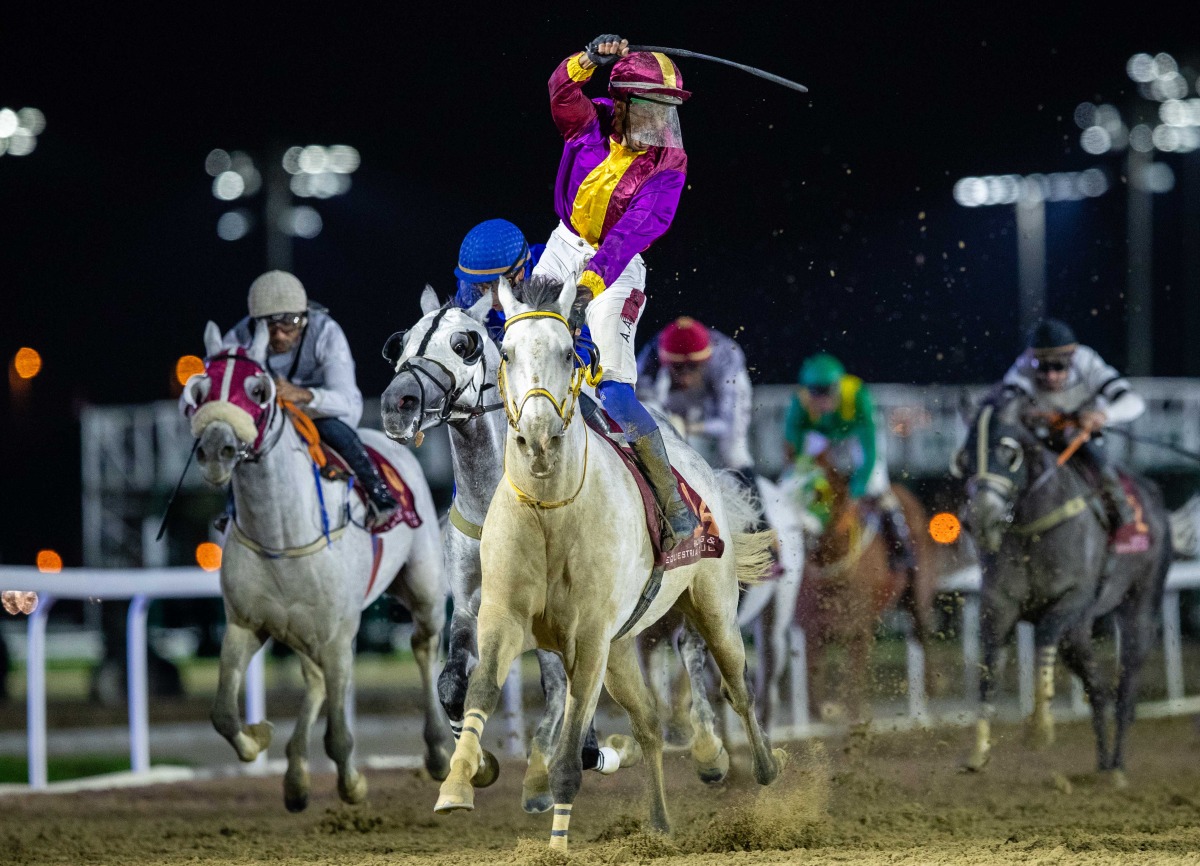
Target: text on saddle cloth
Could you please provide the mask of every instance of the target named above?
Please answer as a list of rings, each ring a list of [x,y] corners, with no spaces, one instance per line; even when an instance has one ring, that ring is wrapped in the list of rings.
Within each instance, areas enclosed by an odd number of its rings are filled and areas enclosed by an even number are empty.
[[[1138,490],[1132,479],[1125,472],[1120,472],[1119,476],[1123,490],[1134,514],[1134,520],[1119,527],[1112,534],[1110,545],[1111,550],[1118,555],[1146,552],[1150,547],[1149,527],[1144,520],[1144,505]]]
[[[667,570],[691,564],[702,558],[721,558],[725,548],[725,541],[721,538],[719,528],[707,504],[688,482],[672,467],[683,499],[697,519],[699,526],[691,537],[682,541],[670,552],[664,554],[661,548],[661,517],[652,489],[628,447],[610,436],[603,426],[589,418],[588,423],[618,454],[636,482],[642,499],[649,535],[653,546],[655,566]],[[611,430],[616,431],[620,429],[611,419],[604,416]]]

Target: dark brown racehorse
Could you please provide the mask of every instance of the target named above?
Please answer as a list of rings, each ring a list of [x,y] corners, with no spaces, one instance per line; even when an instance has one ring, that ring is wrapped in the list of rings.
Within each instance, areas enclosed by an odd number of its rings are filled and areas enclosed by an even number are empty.
[[[825,701],[843,702],[852,719],[862,719],[865,706],[871,653],[882,615],[899,605],[911,616],[916,637],[924,647],[932,630],[935,582],[933,545],[925,530],[927,522],[926,512],[912,492],[896,484],[890,488],[900,503],[910,529],[917,565],[912,574],[889,569],[887,548],[879,515],[868,513],[850,497],[848,476],[835,468],[825,454],[816,459],[829,483],[830,518],[824,533],[809,545],[808,560],[797,603],[797,620],[805,631],[810,704],[818,719]],[[828,651],[832,645],[846,649],[846,666],[836,685],[828,681]]]

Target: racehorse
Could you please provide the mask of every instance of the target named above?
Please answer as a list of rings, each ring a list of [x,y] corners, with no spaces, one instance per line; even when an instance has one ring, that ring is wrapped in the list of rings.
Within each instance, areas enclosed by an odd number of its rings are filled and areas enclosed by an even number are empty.
[[[490,293],[469,309],[440,304],[434,291],[427,287],[421,298],[422,318],[411,328],[392,336],[384,352],[397,372],[381,399],[382,424],[388,436],[404,443],[443,423],[448,426],[456,490],[443,545],[454,603],[447,662],[439,678],[439,696],[452,725],[461,732],[469,666],[475,657],[477,618],[481,595],[480,537],[487,508],[502,478],[506,422],[498,395],[499,351],[483,324],[491,307]],[[562,718],[566,695],[566,675],[560,658],[552,652],[537,650],[546,705],[530,743],[530,755],[521,795],[524,810],[543,813],[552,805],[547,767]],[[693,751],[701,777],[714,781],[713,773],[729,764],[710,713],[698,719]],[[600,750],[591,727],[584,747],[604,756],[599,768],[606,775],[618,769],[622,760],[633,761],[621,739],[613,739],[622,748]],[[492,767],[476,783],[495,781]]]
[[[1124,785],[1124,742],[1133,718],[1139,673],[1153,639],[1172,550],[1168,517],[1156,487],[1146,480],[1129,474],[1125,480],[1140,513],[1138,533],[1123,550],[1110,547],[1104,511],[1091,487],[1072,464],[1063,461],[1030,430],[1029,400],[1001,392],[986,398],[970,426],[967,441],[955,457],[954,470],[966,480],[967,525],[981,552],[983,669],[980,684],[980,712],[968,769],[981,770],[988,761],[997,656],[1021,618],[1034,624],[1038,668],[1032,727],[1036,745],[1052,743],[1054,730],[1050,704],[1054,691],[1054,666],[1059,647],[1069,669],[1083,680],[1090,701],[1097,746],[1097,767],[1119,786]],[[1119,671],[1116,687],[1115,736],[1110,745],[1107,715],[1113,693],[1094,655],[1093,627],[1097,618],[1112,613],[1120,632]]]
[[[825,494],[828,516],[827,528],[809,543],[806,572],[798,593],[797,620],[805,631],[811,705],[818,713],[827,694],[839,692],[852,719],[861,717],[864,710],[871,652],[882,615],[899,604],[910,615],[916,639],[925,647],[933,628],[933,601],[936,590],[933,550],[923,530],[927,522],[925,511],[911,491],[893,484],[890,492],[898,499],[911,532],[917,566],[911,575],[890,569],[887,545],[876,514],[864,513],[849,494],[849,467],[837,465],[839,456],[830,448],[815,457],[816,469],[828,485]],[[847,669],[839,690],[829,689],[826,683],[827,651],[834,644],[847,649]]]
[[[498,486],[484,521],[481,543],[483,580],[478,622],[479,663],[469,677],[464,728],[434,810],[441,812],[474,808],[473,780],[489,760],[480,739],[512,660],[531,644],[561,654],[568,676],[568,700],[549,775],[555,805],[550,847],[566,851],[573,802],[582,782],[581,739],[596,707],[602,683],[627,713],[651,774],[651,825],[660,832],[670,831],[663,787],[661,730],[653,698],[642,677],[635,644],[637,634],[674,607],[694,623],[716,661],[733,708],[741,716],[750,743],[755,777],[763,785],[775,780],[785,753],[773,752],[755,717],[736,614],[739,579],[757,579],[769,565],[770,533],[744,534],[754,519],[751,506],[730,481],[720,486],[711,469],[675,436],[664,437],[674,465],[710,509],[712,524],[733,531],[733,556],[702,558],[688,538],[677,553],[685,564],[659,572],[644,515],[642,494],[617,449],[584,423],[573,423],[586,368],[575,365],[574,332],[569,322],[577,285],[536,278],[527,282],[520,302],[502,278],[498,292],[507,317],[500,375],[501,397],[509,423],[503,458],[505,483]]]
[[[326,753],[337,764],[339,796],[351,804],[366,797],[367,782],[354,766],[346,703],[352,675],[353,645],[362,610],[386,591],[404,603],[413,616],[412,648],[423,682],[425,765],[434,777],[445,777],[452,739],[434,695],[434,671],[447,593],[439,544],[437,516],[424,474],[412,454],[375,431],[360,430],[360,437],[389,461],[412,492],[414,513],[391,529],[374,536],[363,527],[365,509],[345,481],[330,481],[318,474],[314,457],[277,399],[273,378],[266,369],[267,328],[257,328],[250,350],[223,346],[217,326],[210,321],[205,331],[206,371],[190,378],[182,396],[197,444],[195,453],[207,481],[218,486],[231,481],[236,514],[224,543],[220,577],[227,622],[221,649],[219,682],[211,720],[244,762],[252,761],[269,746],[273,728],[268,721],[243,726],[237,698],[247,665],[269,636],[289,646],[299,656],[306,687],[296,727],[287,747],[288,766],[284,779],[284,803],[291,812],[305,809],[309,796],[308,739],[312,723],[327,703]]]

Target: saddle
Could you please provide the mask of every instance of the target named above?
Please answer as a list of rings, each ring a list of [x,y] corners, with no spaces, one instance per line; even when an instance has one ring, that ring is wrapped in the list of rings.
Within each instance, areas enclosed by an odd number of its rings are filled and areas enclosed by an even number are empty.
[[[1134,520],[1109,530],[1109,548],[1115,555],[1121,555],[1146,552],[1150,546],[1149,528],[1144,519],[1146,505],[1132,475],[1122,468],[1118,468],[1117,473],[1125,496],[1134,515]],[[1102,482],[1098,474],[1085,464],[1079,464],[1072,460],[1072,465],[1099,497],[1103,496],[1101,490]],[[1107,522],[1106,508],[1103,504],[1099,505],[1103,518]]]
[[[684,540],[668,553],[663,552],[661,545],[663,519],[652,490],[631,449],[625,441],[620,428],[605,412],[599,411],[585,415],[587,424],[613,448],[633,477],[641,495],[647,526],[653,549],[655,567],[665,571],[693,563],[702,558],[720,558],[724,552],[725,542],[707,504],[673,466],[672,469],[680,489],[681,496],[696,517],[699,526],[691,538]]]

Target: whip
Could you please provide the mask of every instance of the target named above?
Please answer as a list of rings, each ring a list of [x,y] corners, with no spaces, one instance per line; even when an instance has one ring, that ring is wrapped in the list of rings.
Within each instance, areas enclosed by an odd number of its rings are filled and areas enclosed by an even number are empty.
[[[756,76],[781,85],[799,92],[808,92],[808,88],[798,83],[766,71],[733,61],[709,55],[683,49],[642,45],[629,45],[629,52],[656,52],[681,57],[705,60],[733,67]]]

